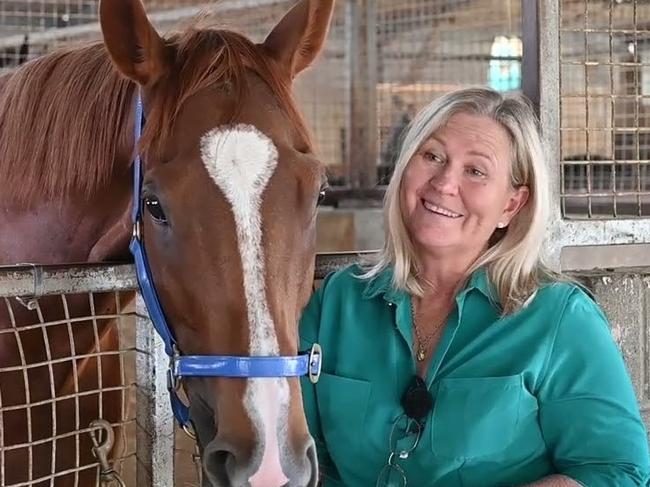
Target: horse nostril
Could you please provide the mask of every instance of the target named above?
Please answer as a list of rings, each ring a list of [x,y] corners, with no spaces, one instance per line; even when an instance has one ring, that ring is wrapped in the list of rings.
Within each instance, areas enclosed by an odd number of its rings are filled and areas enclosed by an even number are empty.
[[[315,442],[312,440],[307,443],[305,451],[305,455],[308,461],[309,466],[311,473],[309,480],[306,487],[317,487],[319,474],[317,456]]]
[[[203,456],[203,466],[204,472],[212,487],[228,487],[242,485],[242,478],[237,478],[237,461],[234,453],[223,448],[222,444],[220,448],[212,442],[205,450]]]

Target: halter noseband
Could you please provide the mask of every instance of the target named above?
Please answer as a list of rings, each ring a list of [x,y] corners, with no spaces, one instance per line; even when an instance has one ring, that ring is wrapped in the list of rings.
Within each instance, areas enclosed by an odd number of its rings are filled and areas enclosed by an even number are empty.
[[[136,153],[133,163],[134,190],[132,216],[133,224],[133,234],[130,244],[130,250],[134,257],[138,283],[151,320],[156,331],[164,342],[165,350],[170,359],[168,371],[168,387],[172,409],[175,417],[184,429],[190,428],[189,407],[182,402],[177,393],[179,381],[182,377],[211,377],[256,378],[291,377],[307,376],[315,384],[320,376],[322,352],[319,344],[314,344],[308,353],[302,353],[296,356],[235,356],[213,355],[184,355],[180,354],[175,337],[168,325],[155,288],[142,239],[143,228],[142,221],[142,166],[140,154]],[[139,142],[144,119],[142,98],[138,90],[135,112],[135,145]]]

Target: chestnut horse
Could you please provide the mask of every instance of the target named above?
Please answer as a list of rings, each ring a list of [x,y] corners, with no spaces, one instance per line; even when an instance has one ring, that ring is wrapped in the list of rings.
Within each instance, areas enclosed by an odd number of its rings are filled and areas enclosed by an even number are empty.
[[[162,39],[149,21],[140,0],[103,0],[99,5],[103,42],[64,50],[36,59],[0,79],[0,264],[90,262],[126,259],[132,230],[132,166],[136,98],[141,92],[146,120],[138,147],[143,159],[143,235],[151,271],[164,312],[184,355],[295,355],[297,351],[297,319],[312,290],[317,199],[325,183],[324,167],[314,154],[308,133],[291,95],[292,79],[313,62],[322,47],[332,16],[333,0],[299,0],[260,45],[230,31],[194,27]],[[76,455],[82,465],[93,464],[88,443],[75,447],[74,427],[84,428],[100,415],[114,424],[121,419],[115,396],[90,394],[79,400],[79,418],[75,418],[75,402],[51,400],[74,392],[74,375],[78,375],[78,390],[94,391],[119,384],[119,362],[107,354],[99,368],[82,356],[96,349],[92,326],[75,331],[74,347],[65,327],[25,328],[40,311],[47,321],[65,318],[60,298],[41,298],[36,312],[8,300],[0,312],[0,330],[16,326],[16,334],[0,334],[0,406],[29,405],[28,411],[15,408],[1,415],[5,484],[31,482],[35,485],[91,485],[91,478],[79,473],[52,477],[50,473],[74,467]],[[207,486],[313,486],[318,479],[315,449],[305,421],[298,378],[251,379],[192,378],[185,381]],[[98,324],[102,351],[117,350],[115,327]],[[67,313],[73,316],[88,316],[88,296],[70,296]],[[22,362],[44,365],[29,369],[29,379],[11,367]],[[110,312],[113,304],[99,295],[94,308]],[[58,361],[54,370],[47,365],[48,358],[77,356],[82,358]],[[32,441],[31,448],[6,448]]]

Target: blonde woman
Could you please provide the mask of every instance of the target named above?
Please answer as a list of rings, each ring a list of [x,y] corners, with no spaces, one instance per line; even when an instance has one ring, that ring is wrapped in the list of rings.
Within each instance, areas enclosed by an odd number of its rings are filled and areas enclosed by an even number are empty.
[[[646,485],[650,469],[646,434],[629,376],[600,307],[581,288],[545,267],[540,257],[549,200],[546,162],[534,113],[524,99],[478,88],[453,92],[434,101],[417,115],[407,131],[385,201],[386,241],[376,261],[370,265],[350,267],[327,277],[304,311],[300,331],[302,348],[318,341],[324,350],[323,373],[317,385],[304,384],[304,401],[312,433],[317,443],[323,486],[410,485],[420,487],[564,486],[619,487]]]

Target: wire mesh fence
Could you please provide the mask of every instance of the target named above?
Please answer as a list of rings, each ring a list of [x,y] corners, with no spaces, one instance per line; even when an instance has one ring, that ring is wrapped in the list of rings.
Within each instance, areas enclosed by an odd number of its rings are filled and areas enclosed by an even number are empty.
[[[562,178],[561,198],[563,215],[569,218],[592,219],[642,217],[650,214],[650,49],[650,6],[648,2],[633,0],[564,0],[560,2],[561,134]]]
[[[296,93],[300,106],[313,132],[320,155],[329,168],[331,184],[372,187],[378,182],[385,183],[392,166],[401,131],[417,109],[444,92],[466,85],[489,84],[501,90],[519,89],[521,84],[520,0],[383,0],[363,2],[337,1],[330,35],[318,63],[296,79]],[[5,36],[0,38],[0,67],[10,68],[62,45],[100,37],[97,27],[97,0],[61,1],[0,1],[0,16]],[[212,5],[188,0],[149,0],[146,4],[158,26],[164,31],[186,23],[199,9],[208,8],[218,24],[241,31],[260,42],[295,0],[225,0]]]
[[[98,10],[99,0],[80,0],[76,1],[42,0],[14,1],[0,0],[0,72],[9,70],[37,57],[62,47],[100,39],[101,35],[98,24]],[[153,13],[159,27],[164,30],[178,22],[197,14],[207,4],[194,0],[152,0],[145,2]]]
[[[318,64],[304,73],[296,82],[297,99],[313,132],[322,160],[328,165],[331,184],[358,187],[386,183],[392,170],[403,130],[418,109],[441,94],[465,86],[486,84],[503,91],[520,89],[522,73],[521,0],[404,0],[379,0],[375,2],[338,2],[330,35]],[[645,20],[650,16],[650,3],[637,0],[560,0],[561,144],[561,197],[563,217],[584,219],[603,218],[644,217],[650,212],[650,115],[650,27]],[[96,0],[75,1],[0,2],[4,33],[11,32],[17,35],[0,37],[0,68],[13,66],[67,43],[99,38]],[[259,42],[294,2],[290,0],[225,0],[210,8],[216,23],[240,30]],[[146,3],[163,32],[185,24],[206,4],[194,1],[153,0]]]
[[[125,479],[134,478],[136,465],[135,424],[135,343],[133,310],[128,303],[128,296],[117,292],[76,292],[25,298],[13,295],[9,288],[15,276],[10,271],[0,270],[0,422],[0,485],[9,487],[36,486],[83,486],[98,485],[103,468],[109,466]],[[110,425],[103,426],[95,420],[106,420]],[[99,450],[93,451],[93,446],[102,446]]]
[[[452,90],[474,85],[489,85],[501,91],[519,90],[521,86],[521,4],[520,0],[486,1],[410,0],[402,2],[380,0],[377,25],[378,73],[378,111],[381,146],[380,156],[382,164],[390,168],[397,155],[400,133],[413,116],[415,111],[439,96]]]
[[[64,28],[97,22],[99,0],[1,0],[0,5],[0,35],[21,34]],[[149,10],[158,11],[198,5],[205,2],[205,0],[145,0],[144,3]]]
[[[154,394],[162,396],[164,410],[169,409],[166,386],[157,391],[151,367],[145,364],[156,345],[147,343],[146,337],[155,336],[151,323],[134,306],[135,277],[131,266],[24,266],[0,267],[0,484],[4,487],[82,487],[118,485],[112,471],[129,487],[136,485],[156,485],[154,469],[169,469],[174,486],[200,486],[200,473],[197,468],[194,442],[179,428],[174,429],[175,446],[167,451],[148,451],[164,444],[150,439],[163,434],[163,419],[151,404]]]

